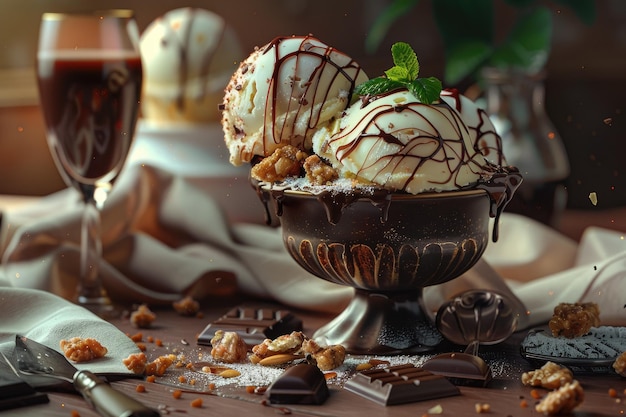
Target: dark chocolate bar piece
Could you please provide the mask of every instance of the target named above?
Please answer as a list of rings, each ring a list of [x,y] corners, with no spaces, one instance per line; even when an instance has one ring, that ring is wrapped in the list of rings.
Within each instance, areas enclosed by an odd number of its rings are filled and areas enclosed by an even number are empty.
[[[490,368],[483,359],[477,356],[465,353],[444,353],[436,356],[425,362],[422,367],[434,374],[445,376],[454,383],[458,385],[472,385],[485,386],[492,378],[492,373]]]
[[[324,375],[317,366],[305,363],[301,363],[287,368],[279,378],[274,381],[265,394],[271,404],[322,404],[329,397],[329,392]]]
[[[394,405],[452,396],[461,394],[459,389],[444,377],[440,375],[436,375],[412,364],[403,364],[380,369],[371,369],[357,373],[343,385],[345,389],[355,393],[367,399],[383,405]]]
[[[206,326],[197,339],[197,344],[209,345],[217,330],[229,331],[233,331],[239,334],[249,347],[259,344],[266,339],[274,339],[282,335],[302,330],[302,320],[298,318],[288,311],[280,309],[247,307],[236,307],[220,318]]]

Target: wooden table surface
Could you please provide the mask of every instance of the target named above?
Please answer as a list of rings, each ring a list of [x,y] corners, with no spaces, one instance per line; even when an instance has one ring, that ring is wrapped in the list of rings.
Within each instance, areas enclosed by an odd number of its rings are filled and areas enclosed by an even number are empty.
[[[284,414],[299,416],[350,416],[367,415],[400,417],[443,416],[461,416],[476,415],[475,403],[488,403],[492,409],[485,415],[496,416],[538,416],[533,406],[539,401],[532,397],[530,387],[523,386],[520,381],[520,372],[536,368],[519,355],[519,343],[525,333],[513,335],[507,342],[491,347],[481,347],[481,354],[493,364],[495,377],[486,388],[470,387],[460,387],[462,395],[402,405],[382,406],[354,394],[330,383],[331,395],[323,405],[308,405],[268,406],[263,404],[263,396],[247,392],[244,386],[236,386],[226,389],[217,389],[213,391],[202,385],[192,386],[188,380],[183,383],[178,382],[176,376],[180,369],[170,368],[167,375],[152,383],[139,379],[127,379],[111,382],[114,387],[136,398],[151,407],[161,410],[162,415],[190,417],[197,416],[274,416]],[[202,317],[181,317],[170,308],[156,309],[157,318],[152,328],[140,330],[150,358],[170,353],[182,354],[191,359],[209,354],[210,348],[196,344],[196,338],[206,325],[224,314],[236,305],[206,301],[202,308]],[[575,375],[585,389],[585,401],[572,415],[581,417],[602,416],[622,416],[626,411],[626,379],[613,374]],[[94,417],[98,416],[80,396],[71,393],[49,392],[50,403],[0,412],[0,416],[70,417],[77,414],[83,417]],[[316,328],[331,320],[333,317],[292,310],[299,317],[303,319],[305,333],[310,336]],[[132,335],[140,332],[126,319],[117,319],[110,321],[124,332]],[[191,407],[192,400],[202,398],[202,408]],[[172,392],[180,388],[183,392],[181,399],[175,399]],[[614,399],[608,394],[609,388],[614,388],[619,395]],[[439,405],[443,411],[439,414],[434,414],[432,408]],[[145,392],[138,393],[136,387],[141,384],[146,388]],[[529,405],[525,408],[520,405],[524,399]],[[149,340],[162,341],[162,346]],[[368,359],[358,357],[356,361]],[[545,395],[546,390],[538,389]],[[233,301],[240,305],[241,300]]]

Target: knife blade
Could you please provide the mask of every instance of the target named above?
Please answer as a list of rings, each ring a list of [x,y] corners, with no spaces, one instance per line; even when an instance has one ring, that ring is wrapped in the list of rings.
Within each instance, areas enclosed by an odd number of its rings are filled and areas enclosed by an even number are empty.
[[[160,412],[149,408],[140,402],[113,388],[107,383],[91,372],[86,370],[79,370],[67,360],[63,354],[49,347],[23,336],[16,335],[15,348],[15,357],[20,373],[42,375],[71,382],[75,388],[96,411],[105,417],[160,417]]]

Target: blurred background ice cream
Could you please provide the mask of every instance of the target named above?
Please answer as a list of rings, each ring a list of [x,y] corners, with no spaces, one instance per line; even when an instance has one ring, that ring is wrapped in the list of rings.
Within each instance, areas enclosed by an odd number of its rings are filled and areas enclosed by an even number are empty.
[[[154,20],[141,34],[140,47],[144,73],[144,79],[142,103],[143,119],[155,123],[169,123],[174,122],[197,123],[216,122],[219,118],[218,105],[222,99],[224,89],[243,54],[238,40],[234,32],[219,15],[204,9],[186,7],[172,10]]]

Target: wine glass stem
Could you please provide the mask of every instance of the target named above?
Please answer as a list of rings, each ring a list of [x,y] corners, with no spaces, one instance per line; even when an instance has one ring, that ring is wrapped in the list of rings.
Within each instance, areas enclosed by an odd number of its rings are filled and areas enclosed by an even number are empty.
[[[109,301],[102,284],[99,272],[99,262],[101,255],[100,216],[100,211],[94,198],[85,196],[81,230],[81,243],[80,274],[79,293],[78,298],[79,304],[107,304]]]

